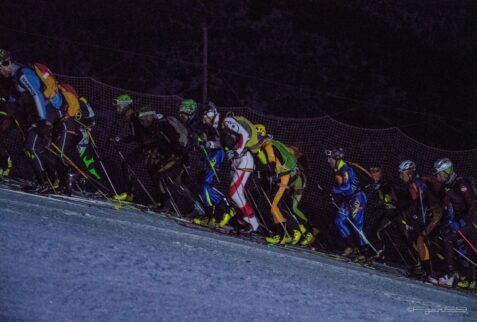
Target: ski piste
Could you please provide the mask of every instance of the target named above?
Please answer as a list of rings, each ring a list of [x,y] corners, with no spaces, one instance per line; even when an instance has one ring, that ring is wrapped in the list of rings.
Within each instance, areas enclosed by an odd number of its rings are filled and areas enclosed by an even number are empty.
[[[9,179],[3,179],[0,183],[0,190],[13,191],[20,194],[34,195],[38,197],[76,205],[80,204],[89,207],[108,209],[114,209],[118,211],[127,210],[136,210],[149,215],[158,216],[172,220],[182,226],[192,229],[199,230],[233,238],[237,238],[261,244],[266,244],[262,235],[256,233],[244,234],[238,234],[236,228],[231,226],[226,226],[222,228],[212,228],[196,224],[192,222],[192,218],[179,218],[169,211],[156,211],[148,206],[131,202],[122,202],[95,198],[91,198],[98,195],[90,193],[83,193],[75,191],[74,195],[70,196],[59,194],[39,194],[21,191],[21,187],[29,182],[23,180]],[[365,262],[356,262],[351,259],[332,252],[325,251],[312,247],[304,247],[296,245],[287,244],[283,245],[268,245],[268,247],[277,248],[296,253],[301,253],[331,259],[336,261],[345,262],[350,265],[372,271],[382,272],[393,276],[397,278],[409,278],[427,285],[432,285],[431,283],[408,275],[406,268],[390,263],[379,262],[377,259],[372,259]],[[468,290],[455,288],[454,290],[468,294],[477,295],[477,290]],[[436,287],[443,288],[439,286],[434,285]]]

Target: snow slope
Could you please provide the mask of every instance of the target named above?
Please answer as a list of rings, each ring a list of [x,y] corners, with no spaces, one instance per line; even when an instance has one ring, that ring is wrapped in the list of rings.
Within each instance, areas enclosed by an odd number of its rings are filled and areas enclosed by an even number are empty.
[[[0,321],[377,321],[477,321],[477,299],[452,290],[443,290],[420,283],[308,254],[298,254],[286,250],[181,226],[169,219],[132,210],[116,210],[62,201],[0,189]]]

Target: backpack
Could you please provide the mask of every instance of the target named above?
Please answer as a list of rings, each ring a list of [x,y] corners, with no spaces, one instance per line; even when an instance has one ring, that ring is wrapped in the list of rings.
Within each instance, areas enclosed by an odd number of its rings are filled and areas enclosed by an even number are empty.
[[[82,97],[78,99],[79,104],[79,108],[74,116],[74,117],[77,121],[81,123],[82,126],[91,127],[95,126],[95,113],[93,109],[87,100],[83,97]]]
[[[361,188],[366,188],[370,186],[370,185],[374,183],[374,181],[370,172],[364,167],[359,164],[347,161],[346,162],[350,168],[351,167],[354,171],[358,177],[360,184]]]
[[[249,134],[249,138],[246,144],[246,146],[252,153],[256,153],[259,151],[260,145],[258,141],[258,138],[256,129],[253,123],[252,123],[246,118],[242,116],[234,116],[235,120],[241,125],[242,125]]]
[[[166,118],[168,122],[176,131],[179,136],[179,142],[181,146],[185,147],[187,146],[189,142],[188,131],[186,127],[176,118],[172,116],[171,116],[166,117]]]
[[[80,109],[80,106],[79,97],[75,89],[69,84],[61,83],[63,84],[58,84],[58,88],[61,93],[65,99],[67,107],[67,111],[66,111],[69,117],[76,117],[76,115]]]
[[[31,66],[41,81],[43,86],[43,93],[44,97],[48,100],[54,97],[58,92],[58,84],[54,76],[54,75],[48,67],[39,63],[35,63]]]

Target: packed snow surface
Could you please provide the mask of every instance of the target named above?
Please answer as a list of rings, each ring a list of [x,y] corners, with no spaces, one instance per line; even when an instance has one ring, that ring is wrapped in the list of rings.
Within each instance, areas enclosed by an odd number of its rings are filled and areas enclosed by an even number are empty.
[[[12,191],[0,190],[0,321],[7,321],[459,321],[477,321],[477,298],[452,290],[444,290],[407,279],[359,267],[325,257],[294,252],[249,241],[182,226],[170,219],[130,209],[116,209],[59,200]]]

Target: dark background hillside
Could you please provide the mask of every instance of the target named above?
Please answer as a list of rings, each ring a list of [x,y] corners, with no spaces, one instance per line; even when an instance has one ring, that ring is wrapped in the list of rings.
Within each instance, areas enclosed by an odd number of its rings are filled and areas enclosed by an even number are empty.
[[[415,139],[432,146],[454,150],[477,148],[477,30],[476,26],[477,2],[473,1],[282,1],[187,1],[49,1],[3,0],[0,16],[0,46],[11,50],[20,62],[40,61],[49,65],[55,72],[70,75],[90,76],[112,85],[133,90],[166,95],[173,94],[202,100],[202,25],[208,26],[209,98],[221,106],[247,105],[263,112],[285,117],[318,117],[328,114],[343,122],[362,127],[375,128],[398,127]]]

